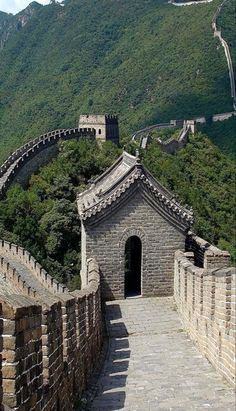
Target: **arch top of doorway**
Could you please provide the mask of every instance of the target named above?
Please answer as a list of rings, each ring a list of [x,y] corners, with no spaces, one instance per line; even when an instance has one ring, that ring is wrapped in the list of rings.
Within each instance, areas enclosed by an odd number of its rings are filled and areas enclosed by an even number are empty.
[[[119,242],[119,247],[121,248],[125,247],[125,245],[128,239],[129,238],[133,236],[137,236],[144,244],[146,236],[144,231],[143,230],[143,229],[135,227],[130,227],[126,229],[123,232]]]

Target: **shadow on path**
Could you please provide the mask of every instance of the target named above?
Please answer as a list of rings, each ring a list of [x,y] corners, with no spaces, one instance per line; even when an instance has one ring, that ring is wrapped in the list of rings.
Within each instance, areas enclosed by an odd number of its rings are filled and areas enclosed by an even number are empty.
[[[129,348],[128,333],[127,329],[122,319],[122,315],[120,305],[116,303],[106,305],[106,324],[109,341],[109,346],[107,358],[100,377],[96,392],[96,396],[90,409],[98,411],[113,411],[123,409],[126,397],[125,390],[126,383],[129,365],[129,361],[131,353]]]
[[[138,298],[106,303],[106,319],[109,338],[109,347],[107,357],[95,388],[92,404],[88,410],[93,411],[202,411],[206,410],[217,411],[235,411],[235,399],[233,391],[228,385],[223,382],[206,358],[199,352],[183,329],[174,305],[173,298],[166,297]]]

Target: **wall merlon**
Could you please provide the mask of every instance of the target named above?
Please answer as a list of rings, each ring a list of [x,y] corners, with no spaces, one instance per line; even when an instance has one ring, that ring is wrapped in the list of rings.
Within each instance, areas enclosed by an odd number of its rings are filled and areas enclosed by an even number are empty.
[[[0,255],[6,256],[13,256],[16,260],[18,259],[24,263],[32,272],[32,274],[36,276],[42,284],[47,286],[48,289],[54,290],[54,293],[61,292],[68,292],[67,288],[63,285],[59,284],[57,280],[53,279],[41,266],[28,251],[23,248],[11,243],[2,240],[0,243]]]
[[[209,269],[225,267],[230,266],[230,255],[227,251],[223,251],[212,245],[203,239],[197,236],[190,232],[189,232],[188,236],[186,240],[186,247],[187,251],[194,251],[194,257],[195,265]]]

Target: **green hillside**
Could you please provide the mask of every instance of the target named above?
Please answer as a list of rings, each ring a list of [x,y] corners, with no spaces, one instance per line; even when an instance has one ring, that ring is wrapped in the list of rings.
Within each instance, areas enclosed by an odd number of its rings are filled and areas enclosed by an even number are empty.
[[[198,129],[207,135],[215,145],[217,145],[222,151],[233,159],[235,159],[236,153],[236,117],[231,117],[231,118],[222,122],[219,121],[215,122],[208,122],[207,124],[199,126]]]
[[[76,126],[80,113],[91,113],[102,112],[117,113],[120,117],[121,130],[124,135],[146,125],[175,118],[184,118],[202,114],[208,115],[232,109],[227,65],[223,49],[213,37],[211,19],[220,1],[215,0],[211,3],[188,7],[175,7],[161,0],[66,0],[64,8],[58,4],[40,7],[30,20],[21,30],[11,34],[0,55],[0,164],[10,152],[24,142],[51,129]],[[229,17],[229,25],[233,24],[233,16]]]

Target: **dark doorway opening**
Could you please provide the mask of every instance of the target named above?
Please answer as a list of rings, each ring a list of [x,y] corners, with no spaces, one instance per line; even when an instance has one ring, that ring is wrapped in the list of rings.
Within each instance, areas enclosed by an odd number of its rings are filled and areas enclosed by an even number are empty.
[[[141,281],[142,259],[142,244],[140,239],[136,236],[131,236],[127,241],[125,247],[125,297],[128,297],[141,295]]]

